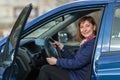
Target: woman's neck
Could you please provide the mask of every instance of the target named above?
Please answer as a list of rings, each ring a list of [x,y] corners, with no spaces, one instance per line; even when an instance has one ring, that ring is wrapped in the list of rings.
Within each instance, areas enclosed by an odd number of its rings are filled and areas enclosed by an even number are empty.
[[[86,38],[87,39],[87,41],[90,40],[96,36],[93,34]]]
[[[81,45],[90,40],[94,38],[96,36],[93,34],[88,37],[82,40],[80,44],[81,44]]]

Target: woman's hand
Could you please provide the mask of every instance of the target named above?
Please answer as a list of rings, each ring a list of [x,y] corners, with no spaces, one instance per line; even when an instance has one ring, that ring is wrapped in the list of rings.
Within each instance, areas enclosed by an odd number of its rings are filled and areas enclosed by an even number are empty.
[[[64,46],[63,44],[57,41],[53,42],[55,43],[51,43],[56,47],[57,46],[62,50]]]
[[[57,59],[54,57],[49,57],[45,59],[47,60],[47,62],[51,65],[56,65]]]

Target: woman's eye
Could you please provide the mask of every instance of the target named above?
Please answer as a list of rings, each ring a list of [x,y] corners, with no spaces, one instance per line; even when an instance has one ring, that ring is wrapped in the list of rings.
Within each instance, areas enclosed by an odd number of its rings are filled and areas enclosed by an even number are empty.
[[[89,27],[91,25],[86,25],[86,27]]]

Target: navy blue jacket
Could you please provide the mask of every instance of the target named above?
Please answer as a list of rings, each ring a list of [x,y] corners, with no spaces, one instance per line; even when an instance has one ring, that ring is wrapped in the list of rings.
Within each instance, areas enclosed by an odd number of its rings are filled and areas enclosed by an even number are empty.
[[[76,54],[74,56],[64,45],[63,52],[63,56],[66,58],[61,58],[57,60],[57,64],[56,65],[66,69],[69,71],[70,75],[70,79],[73,80],[85,80],[85,78],[89,69],[92,55],[94,46],[95,38],[92,39],[86,42],[82,45],[81,46],[78,50]]]

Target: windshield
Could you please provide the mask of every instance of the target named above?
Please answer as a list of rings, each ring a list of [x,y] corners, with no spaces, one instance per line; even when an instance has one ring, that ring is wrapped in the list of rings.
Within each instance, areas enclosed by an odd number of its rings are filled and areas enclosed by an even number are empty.
[[[63,16],[52,21],[42,26],[42,28],[40,25],[40,28],[31,33],[27,36],[25,37],[28,38],[32,38],[30,37],[35,38],[36,38],[45,33],[56,26],[57,25],[63,22],[64,20],[65,22],[65,18],[66,19],[71,15],[69,14],[64,16]]]

